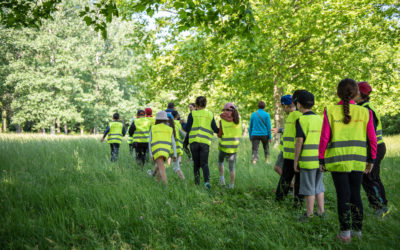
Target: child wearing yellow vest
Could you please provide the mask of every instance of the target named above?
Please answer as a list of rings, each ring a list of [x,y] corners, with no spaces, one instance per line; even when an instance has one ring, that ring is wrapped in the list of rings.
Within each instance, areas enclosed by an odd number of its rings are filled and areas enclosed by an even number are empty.
[[[322,216],[324,215],[324,196],[323,173],[319,170],[318,150],[322,125],[322,118],[311,110],[314,105],[314,95],[307,91],[302,91],[297,98],[297,109],[303,114],[296,122],[296,137],[295,152],[294,167],[296,172],[300,172],[300,186],[299,193],[305,196],[306,206],[306,213],[299,219],[303,220],[312,217],[314,213],[314,203],[317,198],[317,215]]]
[[[337,90],[337,94],[341,100],[338,104],[329,106],[325,109],[319,147],[320,171],[330,171],[335,186],[337,197],[338,214],[340,225],[340,232],[337,237],[343,242],[351,242],[351,237],[361,237],[362,224],[363,218],[363,206],[360,192],[363,174],[371,172],[376,155],[377,144],[377,140],[372,117],[372,112],[367,109],[356,105],[353,99],[357,94],[359,90],[356,82],[351,79],[344,79],[339,84]]]
[[[219,145],[219,157],[218,164],[220,175],[219,185],[225,185],[224,170],[224,159],[227,158],[229,163],[230,177],[229,188],[232,189],[234,188],[235,176],[235,166],[237,155],[237,151],[239,147],[240,138],[242,135],[242,127],[240,121],[239,114],[234,104],[232,103],[226,103],[224,107],[223,112],[220,116],[221,118],[218,136],[220,138]]]
[[[144,163],[145,165],[147,150],[148,152],[149,135],[150,133],[151,121],[146,118],[145,115],[145,111],[143,110],[138,110],[137,115],[137,119],[133,120],[130,126],[129,131],[129,136],[132,137],[133,144],[136,152],[136,159],[137,163],[143,167]]]
[[[182,161],[183,147],[183,140],[187,134],[183,131],[182,126],[180,120],[177,120],[181,117],[179,117],[179,113],[175,110],[174,109],[171,113],[174,118],[173,122],[174,122],[176,136],[175,137],[176,145],[176,149],[178,157],[177,161],[175,163],[174,170],[177,174],[182,180],[185,179],[184,175],[180,168],[180,165]]]
[[[386,198],[385,189],[383,184],[380,178],[380,164],[384,157],[386,153],[386,147],[382,135],[382,125],[380,117],[373,106],[369,101],[372,90],[371,86],[366,82],[358,83],[359,90],[359,94],[354,99],[359,106],[365,107],[371,111],[373,116],[374,126],[376,132],[377,140],[377,156],[375,161],[374,166],[371,172],[363,175],[363,180],[362,185],[367,195],[370,206],[375,210],[375,214],[379,217],[385,217],[389,212],[387,205],[388,202]]]
[[[283,144],[279,147],[283,153],[283,165],[282,174],[278,183],[276,191],[275,198],[278,201],[282,200],[288,194],[293,177],[295,177],[294,190],[294,207],[300,206],[303,198],[303,196],[299,194],[300,182],[300,174],[294,171],[294,160],[295,140],[296,132],[295,125],[298,118],[302,115],[299,111],[295,110],[296,106],[297,95],[304,90],[296,90],[292,96],[292,105],[284,105],[289,109],[290,113],[286,118],[285,123],[282,139]]]
[[[126,132],[125,126],[123,124],[119,119],[119,114],[114,112],[113,117],[113,121],[109,123],[109,124],[106,129],[103,136],[100,141],[101,141],[102,143],[107,135],[107,141],[110,145],[111,153],[111,162],[113,162],[117,161],[118,156],[119,152],[119,148],[122,141],[123,136],[125,136]]]

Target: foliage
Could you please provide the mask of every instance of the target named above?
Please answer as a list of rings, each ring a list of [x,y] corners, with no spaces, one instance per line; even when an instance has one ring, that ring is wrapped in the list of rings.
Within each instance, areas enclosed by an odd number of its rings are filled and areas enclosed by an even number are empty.
[[[382,127],[384,135],[389,135],[400,134],[400,115],[399,113],[395,115],[386,115],[382,117],[381,116]]]
[[[194,185],[192,165],[187,163],[184,157],[182,169],[187,179],[183,181],[179,180],[171,168],[167,169],[169,184],[168,188],[150,178],[129,155],[127,143],[122,144],[118,164],[109,163],[109,146],[98,142],[97,137],[33,136],[0,135],[0,230],[0,248],[75,248],[79,249],[94,248],[189,248],[193,249],[204,248],[304,249],[325,248],[340,249],[344,247],[336,238],[339,228],[336,207],[336,195],[330,174],[325,174],[326,219],[314,218],[306,223],[299,223],[296,218],[304,211],[292,209],[292,198],[279,204],[274,201],[274,190],[279,178],[270,165],[266,165],[262,162],[249,166],[251,157],[251,143],[246,138],[241,142],[238,154],[236,186],[232,191],[218,186],[217,143],[213,143],[210,152],[210,167],[212,188],[210,192]],[[381,175],[392,210],[391,214],[383,220],[373,217],[373,210],[367,206],[367,198],[362,190],[365,214],[362,241],[354,238],[352,243],[345,247],[368,249],[377,248],[396,249],[400,238],[399,216],[400,196],[398,191],[400,144],[400,137],[385,138],[389,143],[386,157],[381,165]],[[228,181],[229,170],[224,174]],[[273,150],[272,157],[276,157],[277,152]]]

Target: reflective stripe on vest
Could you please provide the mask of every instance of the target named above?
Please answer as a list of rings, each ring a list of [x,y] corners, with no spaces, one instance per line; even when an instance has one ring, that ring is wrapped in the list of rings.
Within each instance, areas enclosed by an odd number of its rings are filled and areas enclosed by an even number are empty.
[[[342,105],[335,105],[327,108],[326,111],[331,131],[331,140],[325,152],[325,166],[328,171],[339,172],[364,171],[366,164],[367,149],[366,145],[367,139],[367,125],[370,118],[368,110],[360,106],[351,104],[349,105],[351,120],[349,124],[344,124],[343,119],[344,115]]]
[[[183,153],[182,146],[183,145],[183,141],[181,137],[180,136],[179,130],[182,130],[182,126],[179,120],[174,120],[175,130],[176,136],[175,140],[176,144],[177,153],[180,157]]]
[[[376,128],[377,144],[380,144],[384,142],[383,140],[382,131],[382,125],[381,120],[379,115],[376,111],[373,105],[369,102],[366,102],[361,105],[363,107],[370,108],[374,113],[378,120],[378,124],[377,124]]]
[[[133,142],[142,143],[148,143],[149,141],[150,132],[151,122],[149,119],[142,117],[144,118],[139,118],[134,121],[136,129],[133,135]]]
[[[290,113],[286,119],[284,128],[284,132],[282,136],[283,146],[283,151],[282,149],[284,159],[289,159],[294,160],[294,156],[295,142],[296,129],[295,127],[297,119],[301,116],[302,116],[302,113],[298,111],[294,111]]]
[[[120,144],[122,141],[123,136],[122,135],[123,126],[122,122],[116,121],[109,123],[110,130],[108,134],[107,141],[109,143],[116,143]]]
[[[169,126],[163,123],[161,123],[151,127],[151,132],[152,136],[151,141],[151,149],[153,157],[154,161],[155,160],[161,156],[165,157],[166,159],[169,157],[170,153],[172,150],[172,139],[173,129]]]
[[[236,153],[238,149],[240,141],[240,137],[242,136],[242,129],[241,122],[240,119],[238,125],[233,122],[228,122],[222,119],[221,121],[222,133],[223,131],[222,137],[219,142],[219,150],[220,150],[226,153]]]
[[[202,143],[209,145],[211,145],[212,138],[213,136],[213,132],[211,127],[211,123],[213,119],[213,115],[210,111],[206,110],[202,109],[204,110],[193,110],[192,112],[193,122],[192,127],[189,134],[189,143],[197,142]]]
[[[323,119],[319,116],[314,114],[312,115],[303,115],[299,118],[299,122],[305,136],[305,139],[300,156],[299,163],[300,168],[305,169],[319,169],[319,161],[318,157],[319,151],[318,152]]]

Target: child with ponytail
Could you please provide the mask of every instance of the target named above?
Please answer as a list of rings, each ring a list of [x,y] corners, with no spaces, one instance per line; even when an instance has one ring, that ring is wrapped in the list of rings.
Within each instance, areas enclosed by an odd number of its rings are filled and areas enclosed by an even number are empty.
[[[233,189],[235,180],[235,167],[238,148],[239,148],[240,138],[242,135],[242,126],[241,126],[239,114],[236,107],[233,103],[226,103],[223,108],[223,112],[220,116],[221,118],[218,136],[220,138],[219,147],[219,155],[218,166],[220,174],[220,178],[219,183],[221,186],[225,185],[224,170],[224,159],[227,158],[229,163],[230,176],[230,180],[228,188]]]
[[[377,141],[373,123],[371,111],[362,107],[356,105],[353,99],[358,93],[358,87],[356,82],[351,79],[344,79],[339,84],[337,90],[337,94],[341,101],[335,105],[331,105],[325,109],[319,147],[320,171],[330,171],[335,186],[337,197],[338,214],[340,225],[340,232],[337,238],[343,242],[351,242],[351,236],[361,237],[362,224],[363,218],[363,208],[360,191],[363,175],[363,173],[369,173],[372,169],[377,150]]]

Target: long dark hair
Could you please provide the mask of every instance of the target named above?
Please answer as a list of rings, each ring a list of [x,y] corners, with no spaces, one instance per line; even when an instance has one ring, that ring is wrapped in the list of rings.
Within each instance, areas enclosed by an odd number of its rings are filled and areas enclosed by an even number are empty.
[[[358,91],[358,86],[355,80],[351,79],[344,79],[339,84],[338,83],[337,94],[343,101],[343,108],[344,118],[343,120],[344,124],[348,124],[351,120],[350,110],[350,106],[349,105],[351,100],[357,95]]]
[[[233,122],[236,124],[239,124],[239,114],[236,108],[235,107],[231,107],[232,113]]]

